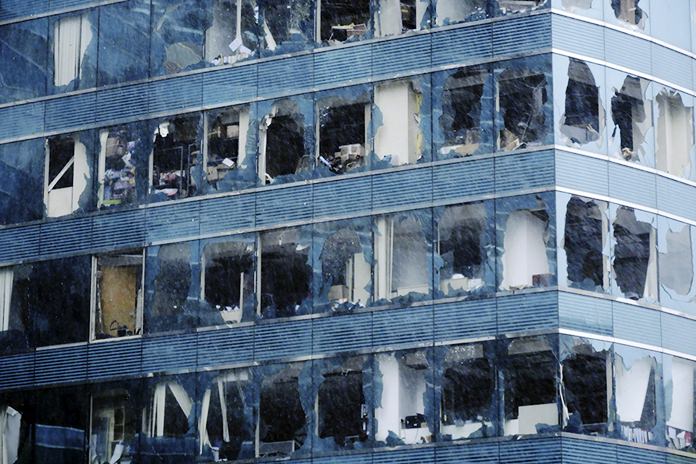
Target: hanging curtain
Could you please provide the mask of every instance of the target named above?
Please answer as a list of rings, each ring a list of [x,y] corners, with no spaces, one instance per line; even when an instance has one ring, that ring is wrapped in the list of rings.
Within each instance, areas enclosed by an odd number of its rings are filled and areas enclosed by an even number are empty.
[[[14,464],[18,458],[20,432],[22,415],[11,407],[7,406],[0,408],[0,464]]]
[[[0,332],[9,330],[10,322],[11,301],[13,281],[13,270],[10,268],[0,270]]]
[[[54,35],[54,86],[64,86],[80,76],[80,70],[82,61],[92,37],[91,25],[86,15],[71,16],[61,19],[55,24]]]

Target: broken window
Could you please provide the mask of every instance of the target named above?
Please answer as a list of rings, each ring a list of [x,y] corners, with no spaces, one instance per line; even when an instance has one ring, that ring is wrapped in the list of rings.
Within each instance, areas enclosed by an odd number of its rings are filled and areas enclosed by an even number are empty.
[[[425,27],[425,22],[428,21],[428,10],[429,4],[428,0],[378,0],[376,4],[375,21],[375,35],[378,37],[397,35],[412,30],[419,30]]]
[[[552,0],[552,7],[558,8],[560,5],[560,8],[566,11],[587,17],[590,17],[595,19],[602,20],[604,16],[603,11],[605,2],[602,0]]]
[[[648,166],[654,166],[654,151],[652,135],[652,115],[651,104],[649,100],[649,82],[643,79],[619,73],[611,70],[607,70],[607,78],[611,91],[611,119],[614,126],[610,134],[610,142],[609,151],[611,155]]]
[[[393,214],[388,216],[381,216],[376,219],[374,241],[376,266],[374,280],[376,299],[381,300],[392,300],[400,298],[415,299],[421,299],[431,296],[432,248],[431,214],[430,210],[421,210]]]
[[[665,306],[685,311],[692,314],[696,312],[696,285],[694,271],[696,267],[696,235],[692,226],[662,217],[658,217],[658,257],[660,302]]]
[[[48,36],[48,18],[43,18],[35,20],[3,25],[0,29],[0,83],[0,103],[4,103],[44,96],[46,92]]]
[[[28,301],[29,295],[25,288],[29,284],[28,280],[31,269],[31,265],[17,266],[0,268],[0,354],[23,351],[28,350],[31,346],[31,340],[32,316],[30,302]]]
[[[473,438],[484,438],[496,436],[495,428],[496,416],[496,378],[494,346],[488,343],[475,343],[477,344],[460,345],[440,348],[443,352],[439,375],[442,392],[440,407],[441,420],[440,433],[445,441]]]
[[[27,463],[32,462],[33,445],[32,440],[33,429],[35,422],[35,415],[34,392],[30,391],[21,391],[17,392],[6,392],[0,393],[0,462],[4,464]]]
[[[243,321],[253,320],[255,308],[255,253],[256,243],[254,235],[236,235],[228,238],[211,240],[204,244],[202,259],[202,293],[201,298],[206,304],[204,311],[200,316],[202,325],[208,326],[239,323]]]
[[[305,313],[310,311],[312,298],[311,227],[306,226],[262,232],[260,236],[260,262],[257,274],[260,278],[259,287],[259,313],[261,317],[268,318],[293,316]]]
[[[36,401],[34,437],[34,454],[32,462],[51,463],[85,463],[89,414],[88,392],[84,386],[75,386],[40,390],[36,392]]]
[[[649,16],[650,25],[649,32],[651,36],[664,41],[688,51],[691,49],[691,22],[694,9],[689,0],[669,0],[655,4],[651,10]]]
[[[194,327],[197,318],[195,305],[188,300],[190,292],[197,294],[193,285],[193,266],[197,266],[198,242],[183,242],[151,247],[147,248],[146,285],[147,298],[145,324],[146,333],[155,333]]]
[[[432,370],[431,353],[425,350],[379,354],[375,355],[375,383],[381,386],[381,398],[375,398],[375,421],[377,425],[376,440],[390,446],[427,443],[434,442],[431,401]]]
[[[550,119],[546,113],[550,112],[549,89],[549,81],[543,69],[547,64],[545,59],[543,64],[533,66],[531,62],[510,63],[501,71],[496,71],[497,97],[496,103],[498,127],[498,149],[506,151],[525,148],[529,145],[535,145],[547,143]]]
[[[434,78],[435,97],[441,92],[441,113],[434,135],[439,158],[443,159],[454,156],[466,156],[478,153],[492,151],[491,140],[491,125],[493,118],[490,78],[490,74],[486,68],[474,67],[436,74]]]
[[[92,168],[89,149],[92,145],[89,131],[77,134],[54,136],[47,140],[46,158],[45,197],[46,213],[49,218],[71,214],[79,209],[85,210],[91,205],[91,194],[90,181]]]
[[[326,360],[316,363],[317,372],[318,396],[316,405],[317,411],[317,418],[318,436],[320,440],[324,439],[328,442],[333,442],[336,447],[353,449],[362,447],[361,443],[368,439],[370,426],[369,391],[371,371],[369,368],[370,358],[366,356],[351,357]]]
[[[203,67],[206,17],[210,9],[206,4],[206,0],[152,0],[151,15],[150,75],[154,76],[177,73],[183,71]]]
[[[314,41],[314,25],[315,21],[314,14],[314,0],[257,0],[262,17],[259,38],[267,55],[295,52],[311,47]]]
[[[609,223],[607,202],[573,196],[560,198],[558,203],[565,202],[565,222],[561,245],[559,249],[559,259],[565,259],[565,266],[559,264],[559,281],[573,288],[579,288],[592,291],[603,291],[609,289],[609,267],[608,240]]]
[[[464,22],[482,20],[493,16],[489,0],[438,0],[435,4],[435,22],[436,26],[444,26],[457,23]]]
[[[89,444],[90,462],[97,463],[112,463],[126,462],[135,458],[139,428],[139,406],[141,402],[141,395],[140,380],[134,381],[119,381],[118,383],[96,384],[92,385],[91,414]]]
[[[200,116],[197,114],[189,116],[180,116],[159,122],[154,132],[154,138],[153,151],[150,163],[151,181],[151,191],[157,199],[176,199],[185,198],[196,194],[198,190],[199,140],[198,136]]]
[[[492,286],[494,278],[494,265],[488,256],[494,254],[494,233],[493,202],[486,202],[444,207],[437,221],[437,252],[442,262],[442,266],[439,271],[439,291],[446,296],[455,296],[483,290]]]
[[[198,424],[199,438],[199,456],[203,457],[207,462],[236,461],[240,459],[253,459],[255,455],[255,440],[256,430],[254,417],[256,404],[253,394],[252,376],[248,368],[210,374],[210,373],[199,374],[199,395],[201,403],[201,412]]]
[[[555,76],[558,81],[558,90],[563,91],[562,87],[565,83],[564,96],[564,108],[558,108],[558,112],[562,114],[560,121],[560,131],[567,144],[574,146],[580,146],[584,147],[589,145],[596,150],[603,151],[603,136],[605,121],[605,116],[600,90],[604,84],[604,69],[594,64],[588,64],[582,61],[570,58],[567,75],[561,76]]]
[[[609,407],[612,394],[612,360],[610,344],[593,340],[566,336],[561,336],[561,400],[563,423],[563,430],[568,432],[581,434],[606,436],[609,429]]]
[[[696,378],[694,374],[696,369],[696,363],[688,360],[669,355],[663,353],[663,366],[666,426],[666,435],[667,447],[692,453],[696,452],[696,440],[695,415],[696,394],[694,389]]]
[[[637,27],[639,29],[644,29],[647,21],[647,15],[645,10],[648,6],[648,0],[610,0],[611,8],[615,17],[618,21],[618,23]],[[607,14],[609,18],[611,17]]]
[[[370,0],[317,0],[317,7],[319,19],[319,26],[317,32],[319,36],[317,41],[333,45],[343,42],[359,40],[368,37],[370,32]]]
[[[196,401],[196,375],[189,374],[158,377],[149,380],[144,398],[144,408],[142,418],[143,433],[139,440],[141,462],[193,462],[196,451],[196,442],[198,427]]]
[[[247,145],[250,138],[250,130],[251,122],[249,106],[241,106],[206,112],[205,116],[206,132],[205,161],[205,178],[210,192],[238,190],[256,185],[256,173],[255,160],[253,156],[247,156]]]
[[[53,77],[51,81],[53,92],[68,91],[92,87],[96,85],[97,49],[97,23],[98,13],[96,9],[86,11],[81,14],[64,16],[50,20],[52,47],[52,65]]]
[[[372,221],[368,218],[316,224],[313,233],[315,256],[314,268],[318,278],[315,279],[315,308],[321,311],[328,307],[332,310],[349,310],[369,305],[371,297],[372,229]]]
[[[497,0],[499,11],[499,15],[505,15],[528,12],[544,7],[549,3],[549,0]]]
[[[104,208],[119,205],[133,204],[137,201],[136,178],[137,167],[141,164],[138,155],[141,141],[136,128],[125,126],[99,130],[99,139],[100,147],[98,171],[99,186],[98,201],[98,206]]]
[[[306,383],[311,384],[311,364],[296,364],[282,366],[265,366],[260,386],[260,396],[258,430],[258,457],[289,457],[301,450],[308,439],[308,432],[309,411],[305,408],[314,408],[313,403],[306,402]]]
[[[664,89],[655,96],[656,114],[656,167],[670,174],[689,179],[694,178],[694,173],[696,169],[694,165],[694,135],[693,112],[693,97],[681,94],[672,90]]]
[[[0,224],[4,225],[18,223],[40,219],[44,217],[44,204],[43,200],[44,184],[44,161],[45,157],[44,140],[42,138],[0,145],[0,184],[3,188],[0,192]]]
[[[558,431],[559,417],[556,382],[558,361],[551,338],[542,337],[514,339],[506,342],[502,376],[504,388],[504,435],[521,435],[553,432]]]
[[[426,135],[430,128],[430,121],[429,82],[415,79],[390,81],[377,84],[374,90],[375,124],[374,145],[375,155],[387,166],[396,166],[415,163],[427,157],[425,142]],[[424,85],[427,91],[423,92]]]
[[[341,174],[355,170],[366,165],[366,156],[369,151],[367,144],[369,139],[370,115],[370,107],[369,96],[365,93],[363,88],[346,88],[339,92],[332,91],[332,95],[320,96],[317,103],[318,119],[318,146],[319,156],[317,162],[318,167],[333,174]]]
[[[262,184],[280,183],[305,178],[309,175],[312,165],[313,141],[311,136],[313,129],[311,98],[304,96],[291,99],[285,99],[271,103],[267,102],[261,103],[260,111],[263,115],[259,125],[259,176],[262,180]]]
[[[208,4],[204,7],[208,13],[208,22],[205,32],[205,62],[215,65],[230,64],[253,56],[257,47],[257,34],[255,4],[252,0],[204,0]]]
[[[647,299],[651,301],[657,301],[657,283],[656,246],[657,242],[656,231],[656,217],[652,214],[639,211],[623,206],[615,207],[611,205],[614,209],[613,222],[613,234],[614,244],[612,266],[614,274],[615,291],[622,296],[635,300]]]
[[[498,199],[496,210],[497,217],[499,260],[503,272],[499,272],[500,290],[509,290],[514,291],[532,287],[547,287],[555,284],[555,267],[553,245],[555,241],[555,233],[551,207],[553,199],[544,195]]]
[[[137,250],[130,252],[121,252],[95,256],[96,280],[94,303],[95,307],[94,316],[93,338],[97,339],[137,335],[141,333],[143,322],[143,275],[144,255],[142,250]]]
[[[622,439],[632,442],[647,444],[657,442],[654,429],[657,425],[657,399],[658,365],[659,354],[636,348],[619,345],[615,345],[615,358],[614,367],[616,414],[619,425],[619,434]]]

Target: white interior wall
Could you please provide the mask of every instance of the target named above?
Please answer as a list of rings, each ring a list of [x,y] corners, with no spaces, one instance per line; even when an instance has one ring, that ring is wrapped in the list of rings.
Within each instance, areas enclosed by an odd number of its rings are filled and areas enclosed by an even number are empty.
[[[437,9],[436,13],[437,17],[437,25],[443,25],[446,18],[450,23],[465,20],[471,10],[471,7],[467,1],[459,0],[437,0]]]
[[[546,246],[544,238],[546,226],[543,220],[535,216],[529,211],[513,211],[508,217],[505,228],[504,249],[502,258],[503,270],[503,279],[501,287],[505,289],[529,287],[533,285],[533,275],[549,273],[549,266],[546,251]]]
[[[382,389],[381,406],[375,409],[375,417],[377,424],[376,439],[384,442],[391,431],[398,435],[400,430],[400,424],[399,407],[400,403],[399,372],[399,364],[393,353],[390,354],[380,354],[376,356],[377,360],[377,367],[382,375]]]
[[[657,98],[659,109],[657,136],[657,156],[658,168],[662,169],[671,174],[682,176],[688,176],[690,169],[690,148],[692,144],[691,135],[692,131],[691,122],[692,115],[691,109],[684,106],[678,96],[661,96]]]
[[[681,430],[690,431],[694,431],[694,364],[690,361],[675,357],[672,360],[672,397],[671,401],[672,405],[671,411],[667,411],[667,425]]]
[[[417,122],[418,108],[418,99],[409,82],[396,82],[387,84],[378,85],[375,89],[375,104],[382,114],[382,124],[377,128],[375,136],[375,152],[380,159],[391,154],[393,165],[415,163],[417,159],[417,139],[418,127]]]
[[[648,388],[649,381],[653,363],[651,358],[645,357],[635,361],[631,367],[626,369],[622,358],[618,356],[615,364],[616,384],[616,400],[617,414],[621,422],[638,422],[641,418]]]

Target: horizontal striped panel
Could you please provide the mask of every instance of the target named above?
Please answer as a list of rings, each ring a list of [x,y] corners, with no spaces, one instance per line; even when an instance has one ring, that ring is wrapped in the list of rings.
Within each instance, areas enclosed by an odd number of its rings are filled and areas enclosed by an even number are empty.
[[[560,326],[569,329],[595,333],[603,335],[611,336],[613,332],[612,302],[608,300],[563,292],[559,292],[559,310]]]
[[[5,20],[38,14],[46,10],[47,6],[47,0],[3,0],[0,10],[0,20]]]
[[[275,359],[292,358],[311,354],[312,346],[312,321],[308,319],[296,321],[281,321],[265,324],[260,324],[256,326],[254,348],[254,359],[260,361]]]
[[[550,439],[534,439],[514,441],[501,442],[500,447],[500,462],[507,464],[561,464],[561,442],[560,438],[552,438]]]
[[[657,346],[661,346],[661,328],[660,312],[633,305],[612,302],[613,310],[613,317],[614,335],[616,338],[635,341],[650,344]]]
[[[88,363],[87,344],[83,345],[62,347],[36,351],[35,356],[35,385],[41,385],[85,381],[87,377],[87,367]]]
[[[373,457],[374,461],[383,464],[418,464],[435,463],[435,450],[432,448],[416,448],[414,449],[392,450],[381,452],[375,452]]]
[[[465,443],[467,444],[436,448],[436,462],[439,464],[459,464],[463,463],[470,464],[498,464],[499,447],[497,443]]]
[[[658,77],[686,88],[690,89],[694,88],[692,69],[692,59],[688,56],[657,44],[651,43],[652,61],[652,74]]]
[[[315,218],[328,216],[339,216],[357,212],[367,212],[371,210],[372,202],[372,180],[368,177],[360,177],[352,179],[343,179],[339,181],[325,182],[314,184],[313,196],[319,200],[313,203],[314,208],[313,215]]]
[[[232,364],[252,362],[254,355],[254,328],[249,326],[228,329],[214,330],[198,333],[198,343],[197,366],[207,368]]]
[[[18,261],[24,259],[37,257],[39,253],[39,248],[40,226],[38,225],[0,229],[0,262]]]
[[[562,442],[563,464],[593,464],[597,463],[608,464],[612,464],[616,463],[616,445],[609,443],[602,443],[589,440],[571,439],[563,437]]]
[[[232,196],[205,200],[200,203],[200,230],[201,234],[207,234],[232,230],[251,228],[255,225],[255,195],[236,195]]]
[[[434,336],[436,341],[453,340],[485,336],[496,336],[496,304],[494,299],[481,300],[461,301],[443,304],[435,304],[434,309]]]
[[[526,294],[497,298],[498,330],[499,334],[522,331],[557,328],[559,324],[557,292],[543,292]]]
[[[661,313],[662,347],[696,356],[696,321],[673,315]]]
[[[141,209],[126,211],[120,211],[109,214],[98,215],[93,217],[92,238],[92,248],[97,249],[108,249],[132,247],[141,247],[145,242],[145,210]]]
[[[337,352],[342,352],[358,350],[372,347],[372,314],[368,313],[336,316],[320,318],[315,320],[313,326],[313,347],[314,353],[324,353],[329,354]]]
[[[90,217],[77,218],[47,222],[41,225],[40,254],[44,256],[53,255],[63,255],[88,250],[91,243],[92,221]]]
[[[44,130],[44,116],[45,102],[38,102],[2,108],[0,108],[0,139],[23,136],[42,133]]]
[[[199,221],[199,214],[200,202],[188,202],[182,203],[150,208],[146,209],[146,220],[147,242],[153,242],[171,239],[197,236],[200,232]]]
[[[470,61],[484,59],[492,57],[493,53],[493,41],[492,28],[490,24],[486,24],[433,33],[432,38],[432,65],[436,67],[457,64],[465,64]]]
[[[364,454],[342,454],[339,456],[314,457],[311,461],[314,464],[335,464],[339,462],[342,464],[373,464],[373,458],[372,454]]]
[[[258,94],[265,97],[273,95],[280,95],[290,93],[297,93],[301,90],[309,91],[313,85],[313,58],[310,54],[289,59],[274,60],[260,63],[258,69]]]
[[[129,340],[116,340],[107,342],[90,344],[88,351],[88,371],[87,375],[90,380],[100,380],[130,376],[138,376],[141,370],[142,356],[142,340],[138,339],[131,339]]]
[[[386,347],[404,344],[422,343],[431,344],[433,337],[433,307],[429,305],[426,306],[402,308],[394,310],[376,311],[373,316],[373,346]]]
[[[694,458],[671,454],[667,454],[665,457],[665,463],[668,464],[693,464],[694,460]]]
[[[696,220],[696,189],[689,185],[670,179],[665,178],[660,176],[656,176],[657,200],[657,206],[660,210],[687,218],[692,220]]]
[[[257,193],[256,208],[256,226],[262,226],[278,223],[305,220],[311,218],[312,212],[312,193],[311,186],[284,188],[261,192]]]
[[[654,174],[614,163],[609,163],[609,192],[610,196],[623,200],[651,207],[656,207],[656,177]],[[635,187],[640,185],[640,189]]]
[[[433,199],[434,201],[486,194],[494,192],[494,162],[492,158],[486,159],[467,161],[451,164],[438,165],[433,168]]]
[[[527,53],[533,50],[543,49],[551,47],[551,22],[550,15],[536,15],[534,16],[521,17],[511,21],[500,21],[493,24],[493,50],[496,55],[507,55],[521,53]]]
[[[496,192],[514,191],[518,190],[550,186],[555,185],[555,168],[554,151],[543,151],[539,152],[507,155],[499,156],[495,158],[495,180]]]
[[[314,54],[314,86],[318,87],[331,86],[339,83],[342,85],[349,85],[358,81],[370,78],[372,66],[372,46],[352,46],[333,49],[325,49]]]
[[[606,44],[612,44],[605,51],[605,59],[610,63],[619,65],[642,72],[650,74],[652,70],[651,51],[651,46],[649,42],[612,29],[604,29]]]
[[[46,113],[45,130],[49,132],[93,124],[95,122],[96,98],[96,93],[89,93],[48,100],[46,103]]]
[[[372,176],[372,184],[373,208],[377,210],[397,206],[401,206],[410,204],[414,205],[424,203],[428,203],[432,201],[432,170],[429,168],[419,168],[410,170],[400,171]]]
[[[192,369],[196,367],[197,341],[196,334],[187,334],[185,335],[152,337],[143,339],[142,362],[142,372],[144,374]]]
[[[67,9],[69,8],[84,7],[98,3],[94,0],[49,0],[50,9],[52,10]]]
[[[421,34],[409,37],[403,37],[396,40],[389,40],[376,43],[372,45],[372,69],[373,77],[393,77],[407,73],[418,69],[430,67],[431,45],[430,36]]]
[[[97,110],[95,120],[98,123],[106,121],[118,120],[133,117],[141,116],[148,113],[147,100],[147,84],[135,84],[137,85],[126,86],[103,90],[98,91],[97,95],[96,106]]]
[[[559,49],[603,60],[605,53],[604,28],[598,25],[558,15],[553,14],[551,21],[553,47]],[[582,40],[577,39],[582,36]]]
[[[2,374],[0,377],[0,390],[6,390],[18,388],[30,387],[34,382],[34,352],[16,355],[0,357],[0,371]]]
[[[148,86],[148,108],[150,113],[163,113],[172,114],[174,110],[201,106],[202,102],[202,88],[203,78],[201,73],[182,77],[166,79],[150,82]]]
[[[603,160],[557,150],[555,159],[556,177],[556,185],[566,188],[602,195],[608,195],[609,191],[609,185],[608,162]]]
[[[617,445],[617,464],[634,464],[638,463],[643,464],[666,464],[666,454],[654,451],[632,447]]]
[[[257,65],[254,64],[207,72],[203,74],[203,105],[211,105],[225,103],[234,103],[253,100],[257,94]]]

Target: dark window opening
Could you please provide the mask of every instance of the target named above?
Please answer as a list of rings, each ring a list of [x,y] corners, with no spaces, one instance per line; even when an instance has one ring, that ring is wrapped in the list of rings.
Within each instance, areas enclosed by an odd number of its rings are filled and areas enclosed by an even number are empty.
[[[612,119],[616,127],[611,137],[615,137],[617,129],[619,131],[621,152],[623,157],[627,160],[633,160],[639,147],[644,143],[644,136],[641,131],[640,124],[646,121],[647,115],[642,93],[641,82],[639,78],[627,77],[625,80],[621,89],[616,91],[611,101]]]
[[[237,381],[230,381],[219,379],[212,386],[206,428],[208,439],[213,447],[217,448],[220,460],[233,460],[253,457],[253,432],[246,416],[247,406],[244,391],[248,386],[247,382]]]
[[[266,129],[266,140],[265,153],[266,159],[266,183],[271,183],[277,176],[296,174],[309,168],[309,158],[305,155],[304,142],[304,128],[301,116],[293,115],[279,115],[270,119],[270,124]]]
[[[324,379],[319,387],[318,404],[319,438],[333,437],[338,446],[346,446],[358,441],[363,441],[367,439],[367,417],[366,404],[363,392],[363,373],[359,371],[346,371],[335,373],[325,374]]]
[[[449,77],[445,83],[443,90],[443,114],[441,118],[441,124],[444,131],[445,144],[450,145],[463,145],[463,147],[457,147],[456,152],[463,155],[472,154],[478,147],[481,141],[481,120],[482,102],[485,76],[476,71],[462,70]],[[453,148],[447,147],[448,152]]]
[[[546,77],[542,74],[534,74],[521,77],[506,78],[504,72],[499,81],[499,105],[504,126],[500,131],[500,147],[505,150],[512,150],[520,148],[525,148],[528,143],[542,142],[546,131],[546,118],[544,108],[548,98]]]
[[[505,401],[505,409],[506,417],[518,417],[520,406],[526,406],[556,403],[555,368],[555,362],[549,353],[528,353],[523,355],[512,356],[508,361]]]
[[[41,463],[79,463],[85,461],[85,449],[87,434],[89,408],[87,392],[81,387],[71,387],[39,391],[36,395],[36,424],[34,432],[34,462]],[[69,408],[58,407],[60,405],[69,405]]]
[[[198,117],[180,117],[159,125],[155,135],[153,158],[152,186],[155,191],[163,194],[170,199],[185,198],[196,193],[197,188],[192,175],[193,168],[196,164],[199,153],[197,140],[198,122]]]
[[[418,29],[417,19],[417,15],[416,0],[400,0],[400,7],[402,27],[402,31],[413,30]]]
[[[75,149],[75,141],[73,137],[54,137],[49,140],[49,173],[48,182],[50,187],[49,190],[73,187],[73,179],[74,165],[73,160]],[[64,170],[70,162],[70,166],[64,172]]]
[[[370,266],[363,254],[363,248],[357,233],[349,228],[343,228],[328,237],[323,245],[320,256],[323,291],[328,291],[327,297],[329,302],[343,303],[348,302],[364,305],[368,303],[369,293],[366,289],[370,282],[371,274]]]
[[[600,109],[599,88],[596,84],[592,72],[585,62],[571,59],[568,71],[569,79],[565,94],[565,111],[563,132],[569,136],[572,142],[582,144],[599,139],[600,123]]]
[[[204,273],[204,291],[205,301],[212,305],[224,322],[233,323],[241,322],[245,308],[253,302],[255,281],[254,276],[254,247],[250,244],[242,242],[226,242],[206,245],[204,253],[205,266]]]
[[[154,299],[152,316],[148,321],[148,329],[150,333],[160,330],[171,330],[179,328],[182,316],[186,314],[186,304],[191,283],[190,254],[190,243],[162,245],[158,254],[159,270],[154,283]]]
[[[301,403],[299,391],[299,382],[297,377],[280,379],[264,384],[261,389],[260,402],[260,414],[259,435],[260,439],[259,454],[263,456],[287,456],[303,445],[306,437],[306,417]]]
[[[449,363],[445,369],[443,377],[442,394],[442,422],[446,425],[451,425],[458,422],[491,420],[491,404],[495,388],[495,371],[489,359],[483,358],[463,360],[456,363]]]
[[[626,297],[637,300],[645,295],[648,276],[651,271],[649,268],[654,238],[653,228],[651,224],[637,220],[634,210],[622,206],[618,211],[614,224],[614,233],[615,243],[613,267],[617,284],[620,290]]]
[[[330,107],[323,109],[320,114],[320,126],[319,137],[320,163],[327,166],[333,173],[342,173],[363,165],[365,155],[366,107],[365,103],[350,104]]]
[[[342,42],[353,39],[359,38],[367,33],[370,21],[370,0],[320,0],[321,22],[321,41],[336,42]]]
[[[122,459],[133,458],[132,452],[138,427],[137,400],[125,389],[116,389],[98,393],[100,394],[93,396],[91,420],[91,443],[90,452],[93,462],[108,462],[121,456]]]
[[[604,256],[603,252],[604,242],[604,229],[603,212],[595,201],[584,201],[577,197],[572,197],[568,203],[565,221],[564,248],[567,258],[567,272],[569,285],[592,289],[604,287]]]
[[[611,5],[615,15],[619,19],[629,24],[636,25],[640,25],[644,17],[644,11],[639,6],[640,0],[611,0]]]
[[[224,178],[228,172],[237,168],[240,163],[240,150],[244,150],[245,147],[240,147],[240,114],[236,111],[228,111],[218,114],[214,119],[209,121],[210,127],[208,131],[207,138],[208,150],[206,164],[206,180],[215,188],[217,188],[217,183]]]
[[[562,372],[565,400],[569,415],[568,423],[565,430],[576,433],[606,433],[608,409],[607,378],[607,359],[597,354],[579,354],[574,354],[563,362]]]

